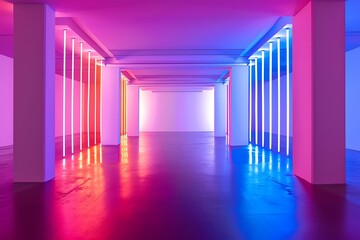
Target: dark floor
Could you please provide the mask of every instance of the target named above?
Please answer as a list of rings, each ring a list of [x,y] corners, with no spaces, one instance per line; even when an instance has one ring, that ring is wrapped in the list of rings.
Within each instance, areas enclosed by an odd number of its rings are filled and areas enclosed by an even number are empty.
[[[121,147],[93,147],[65,160],[58,156],[56,167],[56,180],[43,184],[12,184],[12,148],[2,148],[0,152],[0,239],[149,239],[153,240],[192,239],[216,240],[241,239],[360,239],[360,152],[347,151],[348,184],[338,186],[313,186],[300,180],[292,175],[291,159],[253,147],[233,148],[229,150],[223,138],[215,138],[209,133],[147,133],[138,138],[124,138]]]

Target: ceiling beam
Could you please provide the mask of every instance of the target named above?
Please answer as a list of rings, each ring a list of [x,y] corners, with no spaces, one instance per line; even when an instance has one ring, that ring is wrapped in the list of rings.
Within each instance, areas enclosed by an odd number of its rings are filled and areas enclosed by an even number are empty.
[[[231,66],[242,65],[247,65],[246,61],[244,62],[232,64],[230,63],[136,63],[138,64],[130,63],[132,64],[124,63],[115,63],[112,61],[109,63],[106,59],[105,61],[105,65],[114,66],[118,66],[122,69],[147,69],[168,68],[209,68],[222,69],[226,69]]]
[[[69,27],[72,31],[76,33],[79,37],[92,47],[96,52],[106,59],[110,58],[114,58],[111,52],[88,30],[84,27],[79,25],[73,18],[67,17],[57,17],[55,21],[56,21],[56,25],[61,26],[61,25]]]
[[[170,55],[174,56],[183,55],[191,55],[189,56],[196,55],[240,55],[245,50],[243,49],[133,49],[131,50],[110,50],[111,52],[116,58],[126,56],[166,56]]]
[[[132,83],[131,85],[143,87],[194,87],[198,86],[205,87],[211,87],[215,86],[215,83],[183,83],[179,82],[175,83],[155,83],[157,82],[151,83],[147,83],[139,82],[141,83],[135,82],[137,83]]]
[[[225,78],[226,80],[229,76],[230,71],[227,69],[227,71],[226,69],[218,79],[217,82],[225,83]]]
[[[132,72],[128,70],[121,71],[121,73],[131,82],[137,79],[133,73]]]
[[[253,42],[241,53],[240,57],[244,57],[248,58],[251,56],[260,48],[267,42],[276,34],[287,25],[292,23],[292,17],[280,17],[269,30],[260,34]],[[239,58],[236,62],[241,61]]]

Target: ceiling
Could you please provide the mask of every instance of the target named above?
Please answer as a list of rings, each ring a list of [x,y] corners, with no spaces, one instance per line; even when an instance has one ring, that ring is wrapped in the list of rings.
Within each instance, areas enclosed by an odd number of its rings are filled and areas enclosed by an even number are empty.
[[[131,83],[143,86],[166,85],[201,85],[208,86],[227,77],[228,68],[231,64],[244,62],[247,58],[241,58],[245,51],[267,32],[284,16],[293,16],[310,0],[100,0],[26,0],[16,1],[9,2],[40,2],[49,4],[56,12],[56,17],[65,19],[71,18],[100,46],[106,51],[109,58],[105,62],[120,66],[123,72],[129,76]],[[13,28],[12,19],[12,4],[0,0],[0,53],[11,56]],[[347,9],[346,15],[347,43],[348,50],[360,46],[360,19],[357,15],[360,11],[360,0],[348,0],[346,3]],[[62,51],[61,44],[57,44],[57,57],[62,58]],[[58,41],[62,41],[62,34],[57,33]]]

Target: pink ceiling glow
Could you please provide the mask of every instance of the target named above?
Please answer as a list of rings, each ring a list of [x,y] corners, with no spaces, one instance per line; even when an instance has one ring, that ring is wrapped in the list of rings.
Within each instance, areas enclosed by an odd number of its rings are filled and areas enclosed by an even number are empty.
[[[308,0],[151,0],[76,0],[22,0],[13,2],[29,3],[38,2],[49,4],[56,12],[56,17],[71,18],[86,30],[89,35],[97,40],[113,57],[112,63],[116,63],[125,71],[130,71],[136,79],[137,84],[147,83],[152,84],[169,82],[200,83],[207,82],[213,83],[219,80],[219,76],[225,76],[229,66],[237,61],[242,51],[248,47],[257,37],[270,29],[281,16],[292,16],[310,1]],[[6,29],[11,35],[12,23],[10,18],[13,12],[9,12],[5,17],[8,21],[1,21],[1,35]],[[1,15],[11,4],[1,1]],[[58,39],[62,39],[62,34],[57,34]],[[61,54],[62,48],[56,50]]]

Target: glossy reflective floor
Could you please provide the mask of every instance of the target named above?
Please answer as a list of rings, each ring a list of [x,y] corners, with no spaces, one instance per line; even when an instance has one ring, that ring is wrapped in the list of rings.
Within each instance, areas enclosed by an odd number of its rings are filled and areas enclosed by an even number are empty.
[[[348,174],[348,184],[340,186],[313,186],[300,180],[292,175],[291,159],[253,147],[234,148],[228,149],[223,138],[214,138],[211,133],[145,133],[139,138],[122,139],[122,147],[93,147],[64,160],[57,153],[56,180],[43,184],[12,184],[12,148],[4,148],[0,150],[0,239],[179,239],[340,239],[360,239],[360,153],[352,151],[347,152]],[[61,151],[61,142],[57,152]]]

